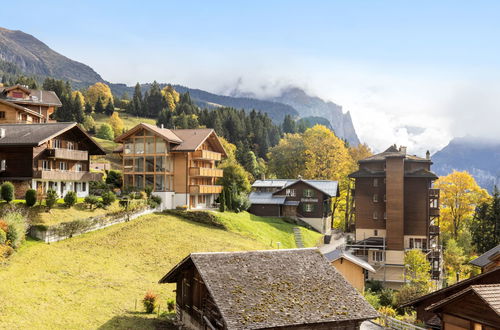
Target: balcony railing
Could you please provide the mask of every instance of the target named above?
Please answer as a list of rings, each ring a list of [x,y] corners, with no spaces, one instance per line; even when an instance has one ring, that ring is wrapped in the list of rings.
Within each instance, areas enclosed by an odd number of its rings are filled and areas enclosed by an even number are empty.
[[[48,157],[60,159],[75,160],[80,161],[84,161],[88,160],[88,152],[86,151],[80,150],[62,149],[56,148],[58,149],[52,148],[54,149],[47,149],[48,155]]]
[[[440,216],[440,209],[438,208],[431,207],[429,210],[429,215],[433,217]]]
[[[71,171],[49,170],[37,170],[33,172],[33,178],[38,179],[52,180],[59,181],[57,180],[79,181],[102,181],[102,173],[94,173],[85,171],[79,172]]]
[[[222,158],[222,154],[220,153],[207,150],[200,150],[193,152],[192,157],[194,159],[211,160],[220,161]]]
[[[223,171],[222,169],[212,168],[192,167],[189,170],[189,175],[195,177],[222,177],[223,175]]]
[[[430,227],[429,225],[429,232],[430,236],[435,236],[440,234],[440,227],[435,225],[431,225]]]
[[[218,194],[222,192],[222,186],[218,185],[190,185],[189,188],[189,193],[192,194]]]
[[[440,193],[440,189],[432,188],[430,189],[429,190],[429,196],[432,197],[437,198],[435,197],[439,198]]]
[[[434,251],[430,251],[428,255],[428,259],[440,259],[440,251],[436,250],[432,250]]]

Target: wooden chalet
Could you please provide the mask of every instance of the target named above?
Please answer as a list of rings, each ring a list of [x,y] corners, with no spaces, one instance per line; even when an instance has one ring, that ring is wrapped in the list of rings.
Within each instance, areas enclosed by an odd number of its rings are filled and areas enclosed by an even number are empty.
[[[500,284],[500,266],[476,276],[458,282],[454,284],[431,293],[413,300],[403,305],[402,307],[413,307],[417,313],[417,319],[425,323],[428,328],[437,329],[441,329],[443,320],[440,313],[437,309],[430,308],[440,302],[465,290],[473,286],[479,286],[493,284]],[[463,328],[455,328],[459,330]]]
[[[472,285],[463,290],[440,301],[426,308],[426,310],[433,312],[439,315],[442,329],[465,330],[496,330],[500,329],[500,284],[490,284],[488,285]]]
[[[482,272],[486,272],[497,267],[500,267],[500,244],[495,247],[489,250],[480,256],[470,262],[470,265],[471,264],[477,267],[480,267]]]
[[[326,258],[344,277],[348,282],[360,292],[364,292],[365,286],[365,282],[368,277],[368,272],[375,273],[375,269],[367,262],[360,258],[355,256],[346,250],[339,248],[331,251],[324,251],[323,253]]]
[[[163,198],[161,208],[170,209],[184,205],[190,208],[210,208],[214,206],[216,199],[222,190],[222,186],[216,184],[217,179],[223,176],[223,170],[216,167],[219,162],[225,157],[226,153],[218,137],[213,129],[167,129],[148,124],[141,123],[115,139],[116,142],[124,144],[120,151],[123,162],[124,186],[132,187],[141,191],[148,186],[153,187],[153,193]]]
[[[62,106],[61,102],[57,96],[53,91],[37,90],[30,89],[22,85],[16,85],[9,87],[0,87],[0,124],[15,123],[22,123],[26,124],[56,122],[49,117],[55,112],[57,108]]]
[[[41,196],[49,189],[55,190],[61,198],[69,191],[75,191],[78,197],[84,197],[88,195],[90,181],[98,181],[102,180],[102,174],[91,173],[89,168],[90,156],[95,155],[104,155],[105,151],[81,128],[75,123],[44,123],[42,124],[0,124],[0,182],[11,181],[15,187],[15,194],[17,198],[24,198],[26,190],[31,188],[36,189]]]
[[[178,319],[186,329],[358,329],[361,321],[376,318],[378,314],[356,289],[349,284],[339,272],[335,270],[316,248],[302,249],[212,253],[192,253],[166,274],[159,283],[176,283],[176,305]]]
[[[286,217],[291,217],[298,218],[306,223],[319,232],[328,235],[330,234],[332,226],[332,215],[331,204],[332,198],[339,196],[338,182],[327,180],[307,180],[299,178],[300,179],[288,179],[256,180],[252,186],[253,190],[249,196],[251,205],[248,211],[253,214],[261,216]]]

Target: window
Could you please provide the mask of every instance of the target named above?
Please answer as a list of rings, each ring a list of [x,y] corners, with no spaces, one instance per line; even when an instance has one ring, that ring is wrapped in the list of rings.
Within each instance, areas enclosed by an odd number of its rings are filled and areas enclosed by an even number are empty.
[[[426,250],[427,248],[427,239],[425,238],[410,238],[409,241],[410,249],[421,249]]]
[[[133,184],[133,175],[124,175],[124,186],[127,187],[131,187],[135,186]]]
[[[134,152],[134,147],[133,140],[129,139],[125,141],[124,146],[124,154],[133,154]]]
[[[378,178],[374,178],[373,181],[373,185],[374,187],[378,187]]]
[[[160,154],[168,152],[167,151],[167,147],[166,142],[158,137],[156,139],[156,154]]]
[[[164,175],[156,175],[155,186],[155,191],[166,191],[165,179]]]
[[[316,205],[312,204],[306,203],[308,204],[303,204],[303,211],[306,212],[314,212],[314,206]]]
[[[146,175],[145,178],[145,187],[149,187],[154,188],[154,175]]]
[[[144,152],[144,138],[135,138],[135,153],[138,154],[143,154]]]
[[[136,157],[135,160],[135,172],[143,172],[144,170],[144,158],[142,157]]]
[[[144,189],[144,176],[142,175],[135,175],[135,187],[140,190]]]
[[[68,166],[67,162],[59,162],[59,170],[63,171],[67,171],[68,170]]]
[[[154,137],[149,137],[145,138],[146,145],[146,149],[145,153],[148,154],[154,154],[155,152],[154,147],[155,149],[155,143]]]
[[[372,253],[373,261],[378,262],[383,262],[384,260],[384,255],[383,251],[372,251]]]
[[[378,236],[378,230],[374,230],[374,236]]]
[[[295,197],[296,195],[296,190],[294,189],[286,189],[286,196],[291,197]]]
[[[304,189],[303,192],[303,196],[306,197],[314,197],[315,195],[315,191],[312,189]]]
[[[132,172],[133,170],[133,158],[131,157],[124,157],[124,172]]]
[[[6,171],[6,160],[4,159],[2,160],[0,160],[0,170],[2,171]]]
[[[74,146],[73,142],[68,142],[67,145],[67,149],[72,150],[74,150]]]
[[[50,162],[47,160],[42,160],[42,169],[45,170],[51,170],[50,166]]]
[[[81,191],[84,192],[87,190],[86,183],[87,182],[82,182],[81,185]]]
[[[77,163],[76,166],[76,171],[78,172],[82,172],[83,170],[83,165],[81,163]]]
[[[373,220],[377,220],[378,218],[378,213],[379,212],[375,211],[373,213]]]
[[[5,119],[5,111],[0,111],[0,119]]]
[[[61,140],[57,139],[55,139],[52,141],[52,145],[54,149],[57,149],[62,147],[62,143]]]
[[[154,158],[156,158],[152,156],[148,156],[147,158],[146,156],[146,172],[154,172]]]
[[[378,202],[378,194],[373,194],[373,202],[376,203]]]

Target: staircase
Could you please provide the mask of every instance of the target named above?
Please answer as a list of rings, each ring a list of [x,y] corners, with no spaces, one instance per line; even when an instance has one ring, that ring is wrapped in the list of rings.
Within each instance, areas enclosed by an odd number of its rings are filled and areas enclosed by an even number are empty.
[[[299,227],[294,227],[293,229],[295,241],[297,248],[304,248],[303,240],[302,239],[302,235]]]

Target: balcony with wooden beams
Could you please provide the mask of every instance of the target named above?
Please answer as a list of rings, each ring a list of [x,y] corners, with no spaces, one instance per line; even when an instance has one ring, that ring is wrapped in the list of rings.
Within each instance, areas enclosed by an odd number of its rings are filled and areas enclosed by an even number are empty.
[[[190,185],[189,188],[189,193],[192,194],[218,194],[222,192],[222,186],[218,185]]]
[[[222,154],[220,153],[207,150],[198,150],[192,153],[192,159],[209,160],[220,161],[222,158]]]
[[[88,151],[80,150],[63,149],[57,148],[53,148],[51,149],[47,149],[47,157],[51,158],[62,159],[80,161],[84,161],[88,160]]]
[[[440,234],[440,227],[435,225],[430,225],[429,228],[429,235],[432,236],[436,236]]]
[[[50,170],[34,170],[33,173],[33,178],[38,179],[50,180],[57,181],[61,180],[64,181],[102,181],[102,173],[95,173],[83,171],[82,172],[72,171]]]
[[[193,177],[222,177],[223,175],[223,169],[211,168],[195,167],[191,167],[189,170],[189,175]]]

